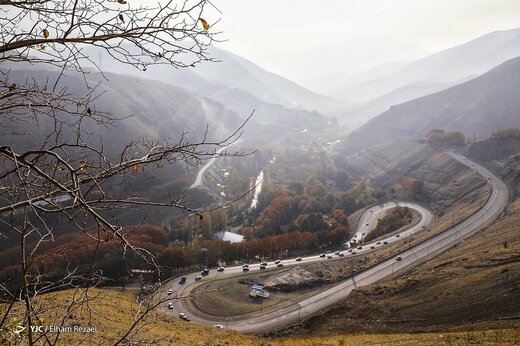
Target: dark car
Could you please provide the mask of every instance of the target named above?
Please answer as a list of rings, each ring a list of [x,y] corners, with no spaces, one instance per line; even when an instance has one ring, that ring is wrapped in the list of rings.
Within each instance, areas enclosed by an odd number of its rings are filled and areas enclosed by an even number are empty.
[[[296,261],[302,261],[302,259],[303,258],[300,257],[296,258]]]
[[[322,258],[326,257],[326,255],[324,254],[320,254],[321,259]]]
[[[224,267],[218,267],[217,270],[219,272],[223,272],[224,271]]]
[[[186,281],[186,277],[182,276],[184,277],[181,277],[180,281],[179,279],[179,284],[184,284]]]

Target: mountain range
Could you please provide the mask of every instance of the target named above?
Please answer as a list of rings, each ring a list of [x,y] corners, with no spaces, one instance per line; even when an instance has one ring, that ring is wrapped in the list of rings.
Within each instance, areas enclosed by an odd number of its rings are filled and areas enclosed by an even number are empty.
[[[354,131],[340,144],[342,155],[348,155],[364,149],[396,140],[410,138],[421,138],[432,129],[439,128],[451,131],[457,130],[463,132],[467,137],[478,136],[487,136],[496,130],[520,126],[520,57],[509,60],[478,77],[448,89],[401,104],[393,106],[388,110]]]
[[[338,120],[343,123],[353,123],[359,125],[373,117],[385,111],[391,106],[449,88],[473,78],[510,59],[520,56],[520,28],[511,30],[492,32],[463,44],[456,46],[404,65],[396,70],[394,65],[384,66],[379,69],[378,77],[371,79],[370,74],[362,83],[358,77],[353,81],[360,83],[354,85],[352,81],[347,80],[343,86],[337,86],[329,92],[330,95],[351,103],[348,109],[338,115]]]

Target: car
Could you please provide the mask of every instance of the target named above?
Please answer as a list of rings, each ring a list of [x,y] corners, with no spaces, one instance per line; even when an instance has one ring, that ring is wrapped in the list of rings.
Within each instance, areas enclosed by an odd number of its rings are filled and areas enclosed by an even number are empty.
[[[351,252],[354,250],[351,248],[346,251]]]
[[[364,232],[360,235],[364,236],[365,234],[365,232]]]
[[[344,257],[344,254],[340,252],[338,256],[343,257]]]
[[[244,268],[248,268],[249,266],[249,264],[243,264],[242,267]]]
[[[181,312],[180,314],[179,312],[179,318],[180,318],[185,321],[190,321],[186,314]]]
[[[491,180],[491,177],[488,177],[487,180]]]
[[[219,272],[223,272],[224,271],[224,267],[218,267],[217,270]]]
[[[296,261],[300,262],[298,261],[302,261],[302,258],[301,257],[297,257],[296,260]]]
[[[397,261],[401,261],[402,260],[401,256],[398,256],[394,259]]]
[[[333,258],[332,255],[328,255],[327,257],[328,259],[332,259]]]
[[[370,213],[373,213],[373,210],[371,208]]]
[[[395,237],[400,237],[400,234],[396,234]]]
[[[335,254],[335,255],[339,255],[340,253],[340,251],[336,251]]]
[[[282,267],[285,265],[281,262],[277,264],[277,267]]]
[[[202,276],[198,275],[195,277],[196,282],[197,281],[198,281],[202,279]]]
[[[369,223],[366,223],[365,226],[369,226]]]
[[[248,272],[249,271],[249,267],[243,267],[243,272]]]
[[[169,302],[171,303],[168,303],[168,308],[171,310],[174,308],[173,303]]]
[[[354,255],[356,254],[356,251],[352,251],[351,254]]]
[[[209,270],[208,268],[204,268],[201,272],[201,275],[204,276],[208,275],[209,274]]]
[[[184,276],[180,278],[182,279],[179,280],[179,284],[184,284],[186,281],[186,277]]]
[[[320,254],[320,258],[323,258],[327,256],[324,254]]]
[[[281,260],[277,260],[273,263],[277,264],[281,263]]]
[[[260,265],[260,270],[265,270],[266,268],[266,266],[262,265]]]
[[[170,288],[167,292],[168,295],[171,295],[172,294],[172,290]]]
[[[268,265],[267,262],[265,262],[265,261],[261,263],[261,266],[267,266]]]
[[[225,328],[224,327],[224,326],[220,324],[217,324],[213,326],[216,328],[221,329]]]
[[[362,250],[362,246],[360,246],[356,249],[361,250]]]
[[[388,244],[388,241],[383,241],[383,244],[386,245]]]
[[[376,245],[380,245],[381,243],[381,241],[377,241],[376,244]]]
[[[422,228],[425,229],[427,227],[424,225],[422,225]]]
[[[381,220],[379,216],[377,219],[377,221],[380,221]]]
[[[375,249],[375,246],[373,245],[369,247],[371,248],[369,249]]]

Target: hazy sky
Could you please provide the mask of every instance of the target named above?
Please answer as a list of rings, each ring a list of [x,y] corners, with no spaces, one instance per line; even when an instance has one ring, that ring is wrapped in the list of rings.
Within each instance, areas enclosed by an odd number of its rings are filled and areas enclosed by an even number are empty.
[[[222,13],[221,20],[215,28],[224,32],[222,37],[229,41],[219,45],[246,58],[266,69],[303,83],[319,76],[338,71],[348,73],[365,70],[380,63],[411,60],[464,42],[489,32],[520,27],[520,0],[401,0],[397,1],[373,0],[324,0],[320,1],[306,0],[211,0]]]

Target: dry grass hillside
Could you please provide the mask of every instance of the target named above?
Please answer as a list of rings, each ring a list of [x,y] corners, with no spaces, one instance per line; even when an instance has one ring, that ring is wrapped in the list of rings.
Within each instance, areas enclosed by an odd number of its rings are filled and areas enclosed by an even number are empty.
[[[412,178],[422,180],[424,184],[424,193],[417,198],[428,203],[435,210],[441,211],[456,204],[460,198],[485,185],[485,180],[454,159],[442,149],[433,146],[412,141],[402,141],[397,145],[384,145],[362,151],[350,157],[345,164],[345,169],[354,177],[367,179],[369,185],[377,189],[383,189],[388,191],[391,186],[398,183],[400,179]],[[404,196],[395,196],[402,199]]]
[[[475,343],[487,345],[512,345],[520,338],[519,331],[511,328],[507,329],[480,331],[457,331],[438,333],[410,333],[372,334],[360,333],[352,334],[345,331],[338,335],[320,336],[295,336],[278,339],[261,338],[248,335],[243,335],[233,331],[224,330],[187,323],[171,315],[158,311],[148,316],[139,331],[131,337],[131,341],[124,342],[123,345],[178,345],[182,346],[197,345],[239,345],[250,346],[254,345],[267,346],[358,345],[465,345]],[[94,313],[88,313],[86,309],[73,312],[65,325],[80,325],[85,326],[89,324],[96,327],[96,332],[87,334],[67,333],[62,335],[56,345],[113,345],[125,333],[132,322],[130,311],[135,311],[134,297],[131,293],[95,289],[90,291],[92,300],[90,307]],[[62,315],[66,308],[66,303],[73,299],[74,291],[66,291],[47,295],[40,303],[52,306],[52,310],[46,316],[45,324],[49,324],[55,316]],[[26,340],[18,339],[12,344],[19,345],[27,345]],[[44,344],[42,339],[35,344]],[[57,300],[64,304],[56,304]]]
[[[502,138],[492,140],[484,140],[471,144],[467,151],[467,156],[473,160],[481,163],[503,179],[511,188],[513,194],[520,195],[520,138],[516,137]]]

